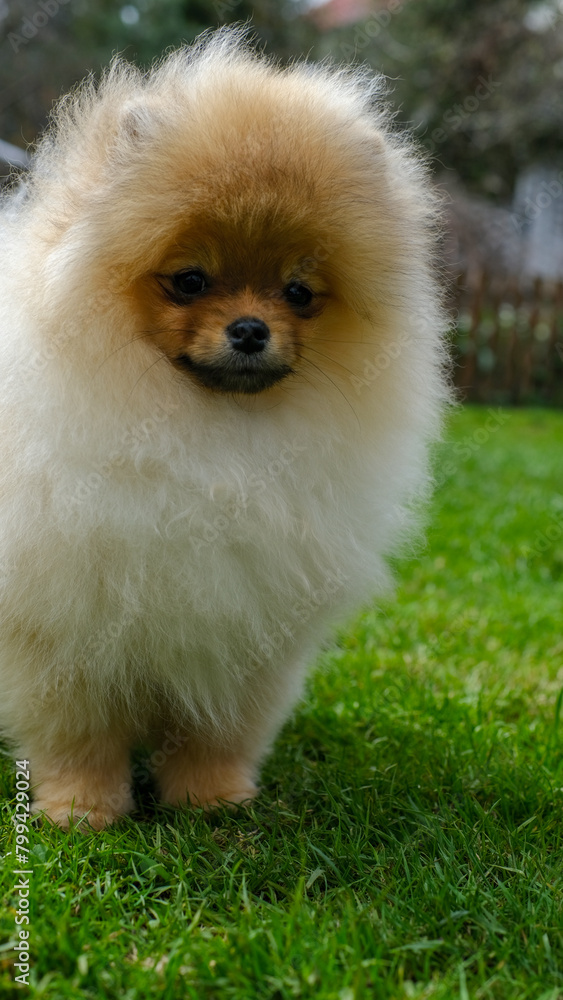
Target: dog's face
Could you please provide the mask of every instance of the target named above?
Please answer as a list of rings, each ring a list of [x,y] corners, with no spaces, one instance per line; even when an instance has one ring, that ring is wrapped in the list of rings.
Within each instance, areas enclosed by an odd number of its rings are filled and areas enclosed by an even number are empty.
[[[103,290],[114,275],[126,302],[129,320],[118,329],[110,348],[119,350],[118,335],[128,344],[142,340],[187,380],[212,392],[256,395],[276,387],[336,378],[349,379],[379,342],[380,332],[392,328],[384,310],[405,266],[384,143],[379,134],[336,94],[334,111],[326,110],[325,91],[310,80],[305,93],[289,79],[241,73],[231,66],[232,81],[217,89],[212,83],[182,96],[166,92],[167,101],[150,94],[138,108],[115,110],[114,132],[98,168],[100,179],[81,197],[96,210],[88,215],[92,243],[86,260]],[[80,219],[80,240],[86,228]]]
[[[302,353],[330,299],[330,284],[320,267],[318,243],[290,218],[285,225],[254,217],[247,209],[238,220],[195,214],[185,231],[179,234],[154,271],[140,279],[136,292],[150,341],[165,354],[172,364],[207,388],[221,392],[255,394],[271,387],[295,371]]]

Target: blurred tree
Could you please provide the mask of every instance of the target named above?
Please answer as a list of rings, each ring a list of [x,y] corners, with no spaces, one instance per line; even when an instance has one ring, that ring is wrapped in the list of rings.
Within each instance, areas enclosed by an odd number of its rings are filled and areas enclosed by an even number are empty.
[[[164,0],[136,0],[130,3],[116,4],[108,0],[12,0],[0,0],[0,137],[19,145],[32,141],[44,125],[53,101],[91,71],[98,73],[117,51],[141,65],[147,65],[167,48],[191,41],[204,29],[232,22],[249,22],[254,27],[258,43],[283,56],[295,55],[310,47],[316,33],[312,23],[299,17],[300,6],[291,0]]]
[[[422,142],[442,166],[453,167],[470,188],[504,200],[511,194],[516,176],[525,164],[538,160],[558,161],[562,156],[561,125],[563,118],[563,4],[557,0],[458,0],[455,4],[448,0],[388,0],[375,4],[373,13],[366,21],[324,36],[314,51],[317,56],[331,50],[336,57],[366,61],[392,79],[392,103],[399,108],[398,119],[413,124]]]
[[[511,195],[515,179],[528,162],[556,160],[562,155],[561,126],[563,119],[563,0],[441,0],[373,0],[373,11],[358,23],[326,31],[318,28],[307,0],[137,0],[122,4],[101,0],[0,0],[0,137],[21,145],[35,138],[54,100],[90,70],[97,72],[118,51],[144,66],[168,47],[191,40],[205,28],[236,21],[251,21],[259,44],[285,58],[303,54],[349,62],[367,62],[391,78],[390,102],[397,110],[398,122],[411,124],[440,167],[453,168],[465,184],[477,192],[506,201]]]

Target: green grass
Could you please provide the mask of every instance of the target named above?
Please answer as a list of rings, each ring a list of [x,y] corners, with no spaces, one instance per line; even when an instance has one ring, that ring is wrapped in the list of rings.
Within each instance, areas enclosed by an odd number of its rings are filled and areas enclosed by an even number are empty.
[[[248,813],[178,814],[145,800],[139,815],[114,830],[88,836],[46,828],[34,832],[31,904],[32,996],[53,998],[148,997],[241,1000],[400,998],[551,1000],[563,997],[563,773],[559,719],[563,681],[563,413],[504,411],[502,424],[491,422],[486,410],[468,409],[455,414],[448,440],[437,454],[438,485],[426,547],[416,558],[398,563],[397,601],[365,612],[323,654],[305,703],[283,732],[263,774],[263,794]],[[5,760],[1,776],[5,852],[0,926],[8,946],[14,930],[12,813],[15,787],[13,766]],[[0,995],[22,995],[13,982],[13,952],[0,950]]]

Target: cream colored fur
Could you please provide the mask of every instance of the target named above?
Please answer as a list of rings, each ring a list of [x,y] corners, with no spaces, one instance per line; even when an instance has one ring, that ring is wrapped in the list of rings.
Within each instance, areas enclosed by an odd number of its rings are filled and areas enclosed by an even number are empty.
[[[428,490],[427,448],[437,434],[447,393],[442,372],[444,319],[433,273],[436,205],[424,168],[405,140],[391,135],[380,107],[379,84],[366,74],[298,64],[284,71],[250,53],[241,32],[225,30],[169,57],[145,77],[125,64],[116,63],[98,88],[89,83],[59,106],[51,131],[40,143],[29,179],[4,199],[0,225],[0,727],[19,755],[30,758],[38,807],[62,824],[90,809],[91,825],[100,827],[131,808],[128,754],[138,743],[161,749],[159,776],[164,801],[212,804],[221,799],[240,801],[255,794],[258,767],[300,692],[305,671],[329,625],[389,586],[385,560],[418,523],[413,513]],[[315,263],[335,290],[325,315],[308,327],[312,334],[293,375],[258,396],[231,397],[202,388],[173,368],[143,327],[133,290],[173,246],[195,203],[224,226],[240,227],[240,254],[286,252],[286,219],[318,232]]]

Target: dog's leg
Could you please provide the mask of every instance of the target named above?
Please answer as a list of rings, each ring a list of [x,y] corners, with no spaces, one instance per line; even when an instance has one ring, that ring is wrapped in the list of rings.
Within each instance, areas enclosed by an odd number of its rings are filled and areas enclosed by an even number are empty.
[[[223,803],[240,803],[253,798],[257,793],[256,779],[260,754],[253,755],[248,746],[234,744],[227,748],[206,741],[192,734],[182,738],[181,745],[167,757],[156,773],[162,802],[176,806],[189,804],[209,808]]]
[[[260,765],[271,746],[292,705],[299,696],[303,671],[302,664],[298,662],[288,666],[284,675],[274,677],[266,671],[253,677],[251,700],[247,691],[240,691],[238,725],[226,728],[223,736],[218,736],[216,727],[200,731],[187,725],[176,731],[172,723],[153,758],[158,761],[155,774],[163,803],[179,806],[190,804],[211,808],[222,803],[240,803],[254,798],[258,792],[257,781]]]
[[[51,750],[47,755],[42,748],[35,754],[32,747],[27,754],[31,768],[31,775],[34,798],[32,809],[34,813],[44,812],[48,819],[64,828],[80,825],[99,830],[130,811],[134,805],[131,792],[129,749],[122,740],[105,731],[94,740],[91,736],[81,747],[75,739],[73,747],[61,745],[60,752]]]

